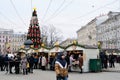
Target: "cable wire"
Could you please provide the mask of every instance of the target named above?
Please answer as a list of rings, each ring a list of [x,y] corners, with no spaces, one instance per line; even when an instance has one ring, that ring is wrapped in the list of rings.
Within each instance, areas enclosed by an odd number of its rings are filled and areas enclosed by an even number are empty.
[[[48,19],[52,18],[52,16],[53,18],[55,14],[56,16],[56,14],[61,8],[64,4],[66,0],[63,0],[63,1],[60,5],[55,11]]]
[[[50,0],[50,1],[47,8],[43,17],[42,20],[45,19],[46,16],[51,5],[53,0]]]
[[[22,18],[18,12],[12,0],[10,0],[11,3],[17,15],[23,24],[26,26],[26,25]]]
[[[50,18],[45,21],[46,22],[56,17],[63,11],[71,4],[72,4],[74,0],[72,0],[67,4],[55,15],[53,16],[55,17]]]
[[[5,19],[9,21],[9,23],[15,24],[16,26],[16,24],[7,17],[1,12],[0,11],[0,15],[5,18]]]
[[[115,3],[117,3],[115,2],[119,0],[114,0],[116,1],[113,1],[105,5],[94,10],[86,13],[83,15],[76,18],[74,18],[71,20],[79,19],[83,17],[88,16],[88,14],[91,14],[97,11],[110,5]]]

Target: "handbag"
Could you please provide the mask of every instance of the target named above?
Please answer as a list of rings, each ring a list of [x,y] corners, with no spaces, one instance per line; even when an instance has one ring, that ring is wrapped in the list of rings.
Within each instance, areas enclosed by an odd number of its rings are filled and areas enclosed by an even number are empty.
[[[27,64],[27,68],[29,68],[30,67],[28,62]]]

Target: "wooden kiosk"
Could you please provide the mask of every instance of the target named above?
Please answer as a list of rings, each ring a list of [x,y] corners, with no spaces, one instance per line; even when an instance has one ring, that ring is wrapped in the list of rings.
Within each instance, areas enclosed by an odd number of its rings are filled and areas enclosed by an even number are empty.
[[[84,46],[77,44],[70,44],[72,45],[68,45],[66,48],[66,51],[71,54],[74,54],[74,57],[76,61],[73,62],[72,71],[80,71],[79,66],[74,67],[75,63],[76,65],[80,63],[77,63],[77,59],[79,54],[82,54],[83,58],[83,65],[82,69],[83,67],[83,72],[89,72],[89,60],[92,59],[97,59],[97,57],[99,54],[99,49],[98,49],[94,47],[88,46]]]

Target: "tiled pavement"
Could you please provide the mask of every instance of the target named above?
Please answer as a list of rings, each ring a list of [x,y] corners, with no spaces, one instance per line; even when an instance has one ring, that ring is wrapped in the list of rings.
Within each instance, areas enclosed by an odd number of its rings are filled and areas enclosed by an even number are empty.
[[[53,71],[46,71],[38,70],[34,70],[34,72],[35,73],[26,75],[18,74],[19,75],[13,74],[5,74],[5,72],[1,72],[0,70],[0,80],[56,80],[55,77],[55,72]],[[120,78],[120,73],[118,72],[105,72],[91,73],[85,73],[81,74],[76,72],[72,72],[74,73],[69,73],[69,80],[119,80]]]
[[[120,63],[115,63],[115,68],[110,68],[108,67],[107,69],[103,69],[103,72],[120,72]]]

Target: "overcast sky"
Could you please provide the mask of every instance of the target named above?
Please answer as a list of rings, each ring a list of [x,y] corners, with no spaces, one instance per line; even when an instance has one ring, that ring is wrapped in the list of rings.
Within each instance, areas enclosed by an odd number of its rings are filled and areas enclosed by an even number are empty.
[[[13,29],[17,32],[27,32],[27,31],[29,27],[31,17],[32,13],[33,7],[36,7],[37,8],[37,12],[39,21],[40,27],[42,27],[42,25],[49,25],[51,24],[59,30],[61,31],[63,36],[64,36],[64,39],[69,38],[74,38],[77,36],[76,31],[89,22],[89,21],[102,14],[106,14],[110,11],[120,11],[120,0],[0,0],[0,28],[4,28]]]

